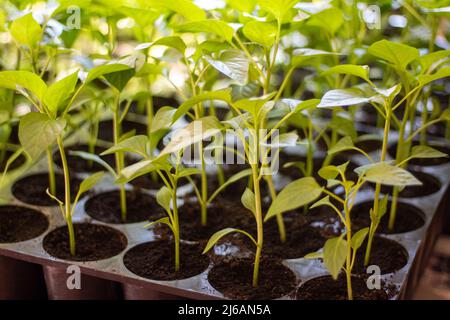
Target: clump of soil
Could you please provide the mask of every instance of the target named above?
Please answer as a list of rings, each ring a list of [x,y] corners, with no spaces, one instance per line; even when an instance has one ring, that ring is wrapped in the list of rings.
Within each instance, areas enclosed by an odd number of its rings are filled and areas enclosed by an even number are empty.
[[[29,208],[11,205],[0,206],[0,243],[11,243],[29,240],[39,236],[46,231],[49,225],[47,217],[40,212]]]
[[[46,189],[49,188],[49,177],[48,173],[31,174],[17,181],[12,185],[12,194],[19,200],[25,203],[40,206],[54,206],[58,204],[46,194]],[[56,197],[59,199],[64,199],[65,195],[64,182],[64,176],[61,174],[55,174],[56,190]],[[81,180],[72,176],[70,179],[71,195],[71,199],[74,199],[78,191]]]
[[[342,272],[335,281],[331,276],[323,276],[312,279],[306,282],[302,285],[299,288],[296,295],[296,299],[301,300],[348,300],[346,277]],[[389,296],[385,289],[377,289],[369,290],[367,286],[366,279],[356,276],[352,276],[352,284],[353,300],[387,300]]]
[[[120,192],[118,191],[112,191],[100,193],[88,199],[85,205],[85,210],[88,215],[97,220],[108,223],[120,224],[123,223],[133,223],[151,220],[156,220],[164,215],[163,209],[159,206],[154,197],[139,191],[126,191],[127,216],[127,220],[124,222],[121,217],[120,196]]]
[[[212,286],[226,297],[232,299],[257,300],[276,299],[292,293],[296,285],[296,276],[291,270],[279,262],[268,259],[262,259],[260,263],[258,287],[252,287],[253,267],[254,260],[250,259],[240,259],[232,258],[220,262],[213,267],[208,274],[208,280]]]
[[[80,224],[74,224],[74,228],[76,243],[76,253],[73,257],[70,253],[69,234],[66,226],[60,227],[52,231],[46,235],[43,241],[44,250],[54,257],[74,261],[90,261],[106,259],[115,256],[124,250],[127,245],[127,239],[121,232],[110,227],[94,224],[82,223]]]
[[[202,254],[202,246],[184,243],[180,243],[180,267],[178,271],[175,271],[175,252],[173,241],[155,241],[140,244],[130,249],[125,255],[123,259],[124,264],[129,270],[135,274],[148,279],[166,281],[184,279],[192,277],[200,274],[208,268],[209,264],[209,260],[208,256]]]

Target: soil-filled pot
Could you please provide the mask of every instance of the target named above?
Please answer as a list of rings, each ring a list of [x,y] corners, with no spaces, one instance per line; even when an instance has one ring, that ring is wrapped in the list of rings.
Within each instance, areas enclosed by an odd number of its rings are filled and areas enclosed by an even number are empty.
[[[4,256],[0,256],[0,299],[46,299],[46,294],[45,283],[42,274],[42,268],[38,265],[18,260]],[[47,229],[49,224],[48,220],[41,212],[25,207],[8,205],[0,206],[0,243],[14,243],[29,240],[37,237],[44,233]]]
[[[65,226],[56,229],[47,234],[43,241],[43,248],[52,256],[70,261],[96,261],[109,258],[115,256],[124,250],[127,244],[126,237],[120,232],[107,226],[84,223],[82,224],[74,224],[76,244],[76,253],[74,256],[70,254],[68,232]],[[44,270],[45,278],[48,290],[49,299],[80,299],[87,300],[116,299],[120,298],[118,284],[112,281],[107,280],[94,277],[81,273],[78,287],[75,279],[77,270],[67,269],[68,265],[62,266],[45,265]]]

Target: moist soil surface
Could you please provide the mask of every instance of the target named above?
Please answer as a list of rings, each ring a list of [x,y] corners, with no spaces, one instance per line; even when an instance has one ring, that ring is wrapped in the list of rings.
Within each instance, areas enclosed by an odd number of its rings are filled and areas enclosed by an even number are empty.
[[[46,231],[49,225],[48,220],[45,215],[38,211],[29,208],[10,205],[3,206],[0,206],[0,243],[11,243],[29,240],[34,238],[40,235]]]
[[[152,196],[139,191],[126,191],[127,219],[124,223],[121,218],[120,199],[120,193],[117,189],[116,191],[112,191],[100,193],[88,199],[85,205],[85,211],[90,217],[103,222],[116,224],[127,223],[133,223],[151,220],[155,220],[162,217],[164,215],[163,210],[157,203],[155,198]]]
[[[49,177],[48,173],[40,173],[38,174],[33,174],[25,177],[15,182],[12,186],[12,193],[17,199],[25,203],[40,206],[53,206],[57,205],[56,201],[50,198],[46,191],[49,186]],[[64,199],[65,195],[64,182],[64,176],[61,174],[55,174],[56,190],[56,197],[59,199]],[[71,199],[74,199],[77,193],[81,180],[78,179],[72,176],[70,180],[71,192]]]
[[[13,170],[18,168],[23,165],[26,161],[26,159],[24,155],[22,154],[18,157],[9,165],[8,170]],[[0,172],[3,172],[7,164],[8,159],[15,153],[11,151],[6,151],[4,154],[3,160],[0,163]]]
[[[408,186],[398,193],[400,197],[408,198],[421,197],[430,195],[439,191],[441,187],[441,185],[438,179],[431,175],[420,171],[407,170],[412,174],[420,181],[422,182],[422,185],[414,186]],[[384,194],[392,194],[394,187],[383,185],[381,187],[381,192]],[[371,185],[374,187],[375,189],[375,185]]]
[[[389,230],[388,226],[391,201],[388,201],[387,212],[382,218],[377,230],[378,233],[389,234],[398,234],[413,231],[423,226],[425,222],[423,213],[417,208],[411,205],[401,202],[397,202],[397,210],[395,222],[393,230]],[[373,201],[367,201],[354,206],[351,213],[352,217],[352,224],[354,229],[357,230],[370,226],[370,217],[369,212],[373,205]]]
[[[370,260],[368,266],[373,265],[379,266],[382,274],[392,273],[401,269],[408,263],[408,253],[404,247],[395,241],[381,237],[375,237],[372,243],[372,246]],[[367,243],[367,239],[357,252],[355,265],[353,269],[353,273],[358,274],[366,274],[366,268],[364,265],[364,259]]]
[[[146,174],[138,177],[134,179],[129,182],[131,184],[136,188],[138,189],[155,190],[159,190],[162,186],[163,188],[164,184],[158,176],[156,180],[153,180],[151,175],[150,174]]]
[[[135,130],[135,135],[147,135],[147,128],[145,124],[144,124],[129,120],[123,120],[121,124],[121,130],[122,134]],[[113,120],[105,120],[99,122],[98,139],[109,142],[113,142]]]
[[[186,201],[183,205],[179,207],[180,233],[180,238],[184,240],[195,241],[207,240],[216,232],[225,228],[233,227],[236,228],[242,228],[245,230],[252,224],[254,219],[251,212],[242,207],[231,202],[220,199],[214,202],[208,207],[207,223],[204,227],[201,222],[201,209],[199,203],[192,201]],[[172,234],[166,225],[159,225],[155,227],[155,232],[163,238],[165,238],[172,235]]]
[[[245,300],[258,300],[275,299],[292,293],[296,285],[296,278],[294,273],[288,268],[279,262],[268,259],[261,259],[260,264],[258,285],[256,288],[252,286],[253,268],[254,259],[243,259],[231,258],[218,263],[212,268],[208,274],[208,280],[210,284],[227,298]]]
[[[297,292],[296,297],[297,300],[348,300],[347,291],[347,285],[345,276],[342,272],[336,281],[330,276],[323,276],[312,279],[300,286]],[[385,300],[389,298],[385,290],[381,289],[369,290],[365,279],[361,277],[353,276],[352,279],[352,284],[353,300]]]
[[[423,158],[413,159],[409,160],[408,164],[410,165],[425,166],[433,166],[445,164],[449,162],[450,162],[450,157],[444,157],[440,158]],[[428,144],[427,145],[429,146],[450,156],[450,147],[438,144],[432,143]],[[395,158],[397,148],[397,144],[392,144],[388,149],[389,154],[394,158]],[[412,142],[412,147],[417,146],[420,144],[416,141]]]
[[[85,223],[74,224],[75,237],[76,243],[76,253],[73,257],[70,253],[69,236],[67,226],[60,227],[50,232],[44,239],[43,244],[44,250],[53,256],[61,259],[65,259],[73,261],[90,261],[106,259],[115,256],[124,250],[127,245],[127,238],[119,231],[107,226]]]
[[[78,156],[70,155],[69,151],[78,151],[89,152],[89,145],[82,144],[78,145],[67,147],[65,151],[69,169],[75,172],[94,172],[103,171],[106,169],[99,164],[95,162],[90,162]],[[114,168],[115,166],[115,154],[109,154],[111,155],[101,156],[102,159]],[[55,152],[53,157],[55,162],[58,166],[62,168],[62,164],[60,154],[59,152]],[[94,150],[95,155],[99,155],[107,149],[102,147],[96,146]]]
[[[139,276],[149,279],[166,281],[173,280],[186,279],[200,274],[208,268],[210,262],[208,256],[202,254],[203,247],[199,245],[180,243],[180,267],[178,271],[175,271],[175,266],[174,243],[171,241],[156,241],[139,244],[127,251],[123,259],[124,264],[130,271]]]

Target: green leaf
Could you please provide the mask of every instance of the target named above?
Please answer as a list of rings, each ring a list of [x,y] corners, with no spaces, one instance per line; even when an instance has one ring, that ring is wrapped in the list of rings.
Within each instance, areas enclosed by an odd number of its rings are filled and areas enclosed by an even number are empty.
[[[364,175],[364,180],[385,185],[398,186],[405,186],[422,185],[422,183],[418,180],[410,173],[403,169],[389,164],[385,162],[378,162],[380,163],[371,164],[360,167],[354,170],[360,175]]]
[[[256,214],[255,199],[254,193],[248,188],[246,188],[241,198],[241,201],[245,208],[246,208],[251,211],[254,215]]]
[[[327,269],[333,278],[336,280],[340,272],[343,267],[346,260],[347,252],[347,242],[340,237],[338,237],[327,240],[324,246],[323,253],[323,258],[324,264]]]
[[[119,14],[122,14],[133,19],[140,27],[145,27],[152,24],[159,18],[160,14],[159,12],[151,10],[146,10],[142,8],[135,8],[122,6],[117,10]]]
[[[170,165],[167,160],[167,156],[162,158],[159,158],[151,160],[142,160],[138,162],[126,167],[121,171],[119,176],[116,180],[116,183],[121,184],[126,183],[138,177],[149,173],[158,170],[162,170],[167,172],[170,171]]]
[[[357,132],[355,128],[355,122],[348,118],[343,117],[343,116],[338,115],[334,117],[333,117],[330,122],[329,124],[329,128],[336,131],[339,135],[344,136],[348,136],[353,139],[356,139],[357,135]]]
[[[302,112],[300,111],[316,108],[320,102],[320,99],[310,99],[308,100],[302,101],[296,105],[293,111],[295,113]]]
[[[259,4],[261,8],[262,9],[268,12],[270,12],[278,21],[280,25],[282,21],[283,21],[289,11],[293,8],[296,3],[300,2],[300,0],[258,0]]]
[[[171,223],[169,218],[168,217],[164,217],[154,221],[153,221],[145,225],[144,228],[149,228],[157,224],[164,224],[168,226],[172,231],[175,234],[173,226]]]
[[[331,90],[325,93],[321,100],[320,104],[317,106],[320,108],[329,107],[333,107],[350,106],[365,103],[371,102],[372,97],[368,97],[363,91],[357,88],[349,88],[347,89],[339,89]]]
[[[105,168],[113,177],[116,177],[116,173],[112,167],[105,161],[98,156],[98,155],[82,151],[69,151],[69,154],[73,156],[77,156],[83,159],[95,162],[95,163],[99,164]]]
[[[419,80],[420,85],[424,86],[436,80],[449,77],[450,75],[450,66],[446,66],[441,68],[436,72],[432,74],[426,75],[422,75],[418,77],[418,82]]]
[[[347,136],[342,138],[333,146],[333,147],[328,150],[328,154],[333,154],[341,152],[346,150],[350,150],[354,148],[354,145],[352,140],[351,137]]]
[[[257,118],[262,110],[264,109],[264,105],[275,95],[275,92],[259,97],[255,97],[247,99],[242,99],[237,101],[233,104],[235,108],[248,112],[255,118]],[[270,110],[264,110],[267,112]]]
[[[10,32],[13,37],[19,44],[29,46],[27,47],[32,48],[40,41],[42,33],[42,29],[38,23],[34,19],[31,12],[13,21],[11,25]]]
[[[266,221],[278,214],[289,211],[308,204],[318,198],[322,192],[323,189],[317,184],[316,180],[312,177],[304,177],[306,178],[301,178],[290,183],[281,191],[273,201],[264,220]]]
[[[47,89],[47,85],[43,82],[41,78],[35,74],[28,71],[2,71],[0,74],[0,87],[2,87],[13,90],[20,90],[23,88],[30,92],[35,96],[42,102]]]
[[[100,171],[102,172],[97,172],[84,179],[81,183],[76,198],[78,198],[84,193],[88,191],[94,187],[103,177],[104,176],[104,172]]]
[[[329,199],[331,198],[327,195],[327,196],[321,199],[313,204],[308,208],[313,209],[315,209],[314,208],[325,205],[329,206],[333,206],[332,205]]]
[[[387,212],[387,206],[389,198],[389,195],[385,195],[380,202],[378,213],[378,220],[382,220],[381,219]]]
[[[355,251],[359,249],[363,243],[369,231],[369,228],[367,227],[356,232],[353,236],[351,240],[351,248]]]
[[[193,175],[198,175],[202,173],[202,172],[200,169],[196,168],[182,168],[181,170],[180,168],[177,177],[180,178],[187,177]]]
[[[157,192],[156,197],[157,203],[168,212],[171,212],[171,208],[172,194],[168,187],[164,186]]]
[[[344,16],[342,11],[338,8],[332,7],[333,8],[326,9],[315,14],[311,16],[307,22],[307,25],[312,26],[318,27],[322,29],[327,31],[330,35],[334,35],[337,30],[341,27],[344,21]]]
[[[153,9],[167,9],[178,13],[185,17],[188,21],[203,20],[206,18],[206,13],[191,1],[187,0],[173,0],[169,1],[165,0],[146,0],[146,4]]]
[[[57,136],[61,134],[66,125],[66,121],[63,119],[51,119],[48,115],[35,112],[31,112],[21,117],[19,125],[19,140],[26,153],[33,159],[37,159],[41,154],[44,151],[56,141]]]
[[[368,53],[378,58],[385,60],[402,69],[406,69],[406,66],[413,61],[417,59],[420,55],[418,49],[404,44],[393,42],[384,39],[379,41],[372,44],[368,49]]]
[[[118,152],[129,152],[137,154],[145,158],[149,157],[149,141],[147,136],[143,135],[136,135],[121,141],[115,145],[108,149],[104,151],[101,155],[105,155],[112,154]]]
[[[260,44],[266,48],[270,48],[275,42],[276,35],[277,31],[277,27],[275,23],[262,21],[253,20],[248,22],[244,25],[242,30],[246,38],[253,42]]]
[[[151,43],[143,43],[139,45],[134,49],[138,50],[147,49],[147,48],[159,45],[164,46],[175,49],[176,50],[183,54],[184,54],[186,49],[186,45],[182,39],[180,37],[176,36],[166,36],[168,37],[163,37]]]
[[[371,83],[369,76],[369,66],[365,65],[363,66],[359,65],[346,64],[342,65],[335,66],[327,70],[320,75],[325,76],[332,74],[343,74],[352,75],[360,78],[366,81],[367,82]]]
[[[208,251],[212,249],[219,240],[225,236],[232,233],[241,233],[245,235],[256,245],[256,242],[254,238],[248,233],[242,230],[233,228],[225,228],[213,234],[210,238],[203,252],[203,254],[207,253]]]
[[[335,179],[336,179],[339,174],[339,171],[337,167],[333,165],[329,165],[329,166],[322,167],[318,172],[319,176],[326,180]]]
[[[240,85],[244,85],[248,82],[248,77],[249,61],[247,58],[241,51],[237,50],[226,50],[220,54],[220,58],[216,60],[209,56],[204,57],[207,62],[214,68],[225,75],[234,80]]]
[[[433,66],[439,64],[443,60],[449,57],[450,57],[450,50],[441,50],[439,51],[433,52],[419,57],[418,60],[422,68],[422,72],[427,72],[430,68],[434,70]]]
[[[298,67],[305,66],[312,63],[313,62],[319,58],[326,56],[337,55],[339,55],[339,53],[325,51],[321,50],[307,48],[303,48],[301,49],[297,49],[294,51],[294,55],[291,63],[293,67]]]
[[[323,252],[322,252],[316,251],[318,252],[313,252],[308,254],[303,257],[306,259],[323,259],[324,255],[323,257]]]
[[[442,120],[440,121],[450,121],[450,108],[446,108],[448,109],[445,109],[442,113],[439,118]]]
[[[234,33],[234,29],[225,22],[221,20],[211,19],[206,20],[193,21],[180,25],[176,26],[175,29],[178,32],[184,33],[188,32],[193,33],[209,33],[214,34],[225,40],[230,43],[231,43]]]
[[[418,146],[414,146],[412,149],[410,159],[416,158],[437,158],[448,157],[448,155],[440,151],[428,146],[422,145]]]
[[[61,110],[61,107],[66,100],[71,97],[77,83],[78,77],[78,70],[70,75],[58,81],[50,86],[46,92],[44,98],[44,103],[55,118],[58,114],[58,111]]]
[[[200,103],[204,101],[211,101],[218,100],[223,101],[229,104],[231,103],[231,89],[223,89],[225,90],[211,91],[202,93],[191,98],[187,100],[181,105],[177,109],[173,117],[172,123],[178,120],[182,116],[188,112],[191,108]]]
[[[135,69],[125,64],[113,63],[97,66],[90,70],[87,76],[85,83],[87,84],[96,79],[101,77],[105,77],[108,82],[118,90],[121,91],[126,84],[131,78],[135,74]]]

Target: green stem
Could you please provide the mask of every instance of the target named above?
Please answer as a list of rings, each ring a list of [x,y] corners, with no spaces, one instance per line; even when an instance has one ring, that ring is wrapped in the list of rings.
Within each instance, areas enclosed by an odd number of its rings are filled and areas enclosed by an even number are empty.
[[[50,192],[52,195],[56,195],[56,189],[55,174],[53,158],[51,146],[46,150],[47,154],[47,158],[49,174],[49,188]]]
[[[63,167],[64,178],[65,192],[65,219],[67,223],[69,237],[70,253],[73,257],[76,253],[76,247],[74,227],[73,226],[71,212],[71,198],[70,183],[70,179],[69,170],[62,140],[62,136],[61,138],[60,134],[57,138],[57,142],[60,154]]]
[[[120,95],[121,94],[117,93],[116,98],[116,102],[113,117],[113,129],[114,143],[116,146],[119,142],[120,134],[121,132],[119,112],[119,105]],[[121,218],[123,222],[126,222],[127,216],[126,192],[124,184],[120,184],[119,189],[120,187],[120,198]],[[122,171],[124,164],[124,157],[123,152],[116,152],[115,154],[116,166],[116,170],[118,174]]]
[[[257,167],[257,164],[252,164],[252,173],[253,183],[255,198],[255,215],[257,227],[257,245],[254,263],[253,278],[252,283],[253,287],[258,287],[259,267],[262,250],[263,244],[263,222],[261,200],[259,174]]]
[[[202,170],[201,171],[201,194],[202,198],[200,202],[201,208],[201,222],[202,226],[206,226],[207,224],[207,208],[208,192],[207,177],[206,166],[204,158],[203,149],[203,144],[201,141],[199,144],[201,163]]]
[[[176,181],[175,183],[172,194],[173,210],[173,223],[175,247],[175,272],[179,271],[180,267],[180,246],[179,227],[179,220],[178,213],[177,198],[176,193],[177,195],[177,190]]]

